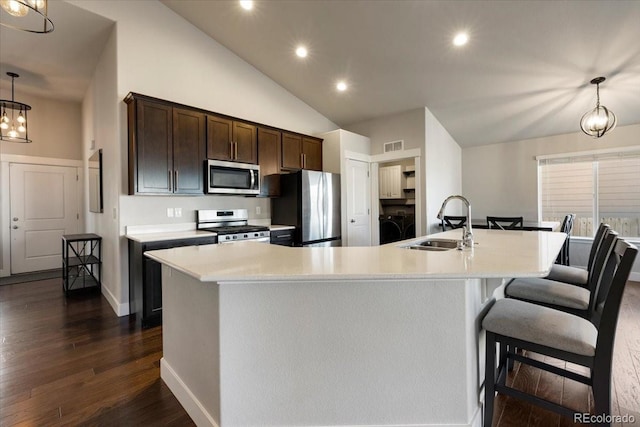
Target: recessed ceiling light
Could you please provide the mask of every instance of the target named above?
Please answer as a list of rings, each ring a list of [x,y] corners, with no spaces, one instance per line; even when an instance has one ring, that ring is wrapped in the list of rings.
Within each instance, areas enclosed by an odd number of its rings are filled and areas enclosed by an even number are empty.
[[[252,10],[254,5],[253,2],[253,0],[240,0],[240,4],[243,9],[248,10]]]
[[[462,46],[466,45],[469,39],[469,37],[467,33],[466,32],[457,33],[453,40],[453,44],[456,46]]]
[[[303,58],[307,57],[308,53],[307,49],[303,46],[299,46],[295,51],[297,56],[301,58]]]
[[[336,85],[337,90],[342,92],[347,90],[347,84],[343,81],[339,81]]]

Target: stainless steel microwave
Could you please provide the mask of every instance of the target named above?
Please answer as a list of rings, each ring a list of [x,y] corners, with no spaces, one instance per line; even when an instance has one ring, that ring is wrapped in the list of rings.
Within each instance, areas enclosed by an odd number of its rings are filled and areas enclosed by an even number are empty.
[[[207,163],[205,180],[208,194],[227,194],[250,195],[258,195],[260,192],[260,165],[241,163],[220,161],[216,160],[208,160]]]

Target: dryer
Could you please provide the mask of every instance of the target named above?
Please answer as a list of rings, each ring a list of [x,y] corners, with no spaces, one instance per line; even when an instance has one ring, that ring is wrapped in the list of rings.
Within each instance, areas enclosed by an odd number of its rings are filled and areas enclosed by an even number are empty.
[[[415,237],[415,228],[413,215],[379,215],[380,239],[380,244],[390,243]]]

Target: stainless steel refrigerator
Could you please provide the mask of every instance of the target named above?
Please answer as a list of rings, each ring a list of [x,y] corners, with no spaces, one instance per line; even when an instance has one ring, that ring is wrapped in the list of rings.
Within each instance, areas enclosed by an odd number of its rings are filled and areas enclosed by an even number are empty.
[[[271,199],[271,224],[291,225],[296,227],[294,241],[295,246],[341,246],[341,239],[340,174],[307,170],[302,170],[298,172],[280,175],[280,197]]]

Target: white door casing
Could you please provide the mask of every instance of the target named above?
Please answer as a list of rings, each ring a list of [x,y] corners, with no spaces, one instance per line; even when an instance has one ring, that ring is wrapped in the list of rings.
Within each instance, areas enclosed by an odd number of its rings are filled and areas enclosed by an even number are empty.
[[[370,196],[371,192],[370,187],[370,165],[368,162],[351,159],[346,159],[346,176],[347,186],[346,190],[347,198],[347,246],[371,246],[371,233]]]
[[[11,274],[60,268],[62,251],[61,244],[61,235],[77,233],[78,227],[78,171],[76,167],[11,163],[10,168],[10,200]]]

